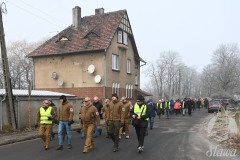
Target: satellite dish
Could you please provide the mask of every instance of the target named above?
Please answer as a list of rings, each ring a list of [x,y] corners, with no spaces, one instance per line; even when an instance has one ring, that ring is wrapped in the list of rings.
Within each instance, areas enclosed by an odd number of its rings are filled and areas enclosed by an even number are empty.
[[[64,82],[63,79],[59,79],[57,84],[60,86],[63,86]]]
[[[94,79],[95,83],[100,83],[101,81],[101,76],[100,75],[96,75]]]
[[[93,65],[89,65],[88,69],[88,73],[90,73],[90,74],[94,73],[95,69],[95,66],[92,64]]]
[[[57,73],[56,72],[52,72],[52,77],[53,79],[57,79],[58,77]]]

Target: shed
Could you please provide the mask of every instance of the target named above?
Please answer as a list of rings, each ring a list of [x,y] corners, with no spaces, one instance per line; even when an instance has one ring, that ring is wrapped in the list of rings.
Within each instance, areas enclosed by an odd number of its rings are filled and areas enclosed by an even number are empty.
[[[46,99],[51,99],[53,102],[57,107],[58,109],[59,103],[59,98],[61,95],[65,95],[69,101],[73,104],[74,108],[74,115],[75,113],[74,119],[76,120],[78,119],[76,115],[78,115],[79,108],[81,101],[76,99],[78,98],[74,95],[56,92],[40,90],[33,90],[31,91],[31,95],[29,96],[28,90],[20,90],[14,89],[12,90],[14,102],[13,100],[15,112],[16,117],[17,129],[25,128],[29,126],[29,118],[31,126],[33,126],[35,121],[36,115],[38,111],[42,104],[42,101]],[[8,118],[7,116],[6,95],[5,89],[0,89],[0,131],[3,131],[3,128],[9,126]]]

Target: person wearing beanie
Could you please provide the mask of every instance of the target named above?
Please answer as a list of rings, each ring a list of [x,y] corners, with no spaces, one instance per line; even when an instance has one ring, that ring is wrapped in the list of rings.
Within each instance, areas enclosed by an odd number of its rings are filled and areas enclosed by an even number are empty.
[[[118,97],[116,93],[112,94],[112,100],[109,104],[109,108],[107,112],[108,116],[109,114],[108,119],[109,131],[109,135],[114,143],[113,152],[117,152],[119,148],[119,131],[120,127],[122,127],[124,123],[124,114],[123,103],[118,100]]]
[[[156,104],[152,102],[154,101],[151,99],[149,99],[148,104],[148,105],[150,109],[150,118],[149,116],[150,119],[149,120],[150,128],[152,131],[154,123],[154,119],[156,115],[157,111]]]
[[[138,144],[138,153],[144,152],[143,151],[144,145],[144,141],[146,130],[147,132],[148,123],[150,115],[150,109],[146,103],[144,97],[141,95],[140,94],[137,98],[137,100],[132,109],[130,112],[130,116],[132,117],[132,121],[133,125],[135,128],[137,136]]]
[[[73,106],[67,99],[65,95],[61,95],[59,99],[61,104],[59,107],[58,114],[58,120],[59,124],[58,129],[58,134],[59,144],[57,148],[57,150],[62,150],[63,148],[63,141],[64,137],[63,133],[65,128],[67,132],[68,149],[71,149],[72,147],[72,141],[71,124],[75,123],[74,122],[73,119],[74,113]]]

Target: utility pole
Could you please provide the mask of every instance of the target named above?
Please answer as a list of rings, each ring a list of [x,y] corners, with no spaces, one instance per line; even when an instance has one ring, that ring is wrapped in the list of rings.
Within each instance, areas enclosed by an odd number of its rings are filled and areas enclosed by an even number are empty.
[[[11,82],[9,68],[7,55],[6,48],[5,39],[4,30],[3,26],[2,13],[6,13],[7,12],[5,3],[3,1],[0,5],[0,38],[1,52],[2,60],[4,80],[5,87],[6,99],[7,111],[8,121],[10,124],[13,130],[16,130],[16,117],[15,110],[13,102],[13,98]]]

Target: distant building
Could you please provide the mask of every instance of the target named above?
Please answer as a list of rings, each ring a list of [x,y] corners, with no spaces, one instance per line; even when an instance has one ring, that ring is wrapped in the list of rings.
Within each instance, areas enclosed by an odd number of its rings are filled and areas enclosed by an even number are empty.
[[[96,95],[101,98],[110,98],[112,93],[116,93],[120,96],[125,96],[131,99],[136,99],[137,95],[141,94],[146,96],[151,94],[145,92],[140,89],[140,67],[146,63],[139,55],[133,34],[128,15],[126,10],[122,10],[113,12],[105,13],[103,8],[96,9],[94,15],[83,17],[81,15],[81,8],[77,6],[73,10],[73,24],[68,27],[47,41],[42,45],[28,55],[28,57],[33,59],[34,65],[34,78],[33,87],[37,90],[48,90],[76,95],[80,99],[87,96],[92,97]]]

